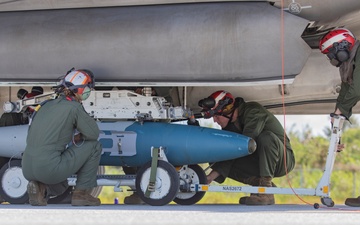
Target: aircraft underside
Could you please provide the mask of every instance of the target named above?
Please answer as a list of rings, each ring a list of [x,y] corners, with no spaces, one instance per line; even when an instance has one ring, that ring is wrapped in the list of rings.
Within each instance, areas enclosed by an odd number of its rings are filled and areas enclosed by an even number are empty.
[[[0,73],[3,81],[53,81],[73,66],[91,69],[96,75],[97,82],[127,82],[132,83],[195,82],[238,82],[276,80],[281,79],[281,49],[280,10],[264,2],[209,3],[150,6],[52,10],[48,11],[8,12],[0,13],[1,42],[6,43],[6,47],[0,50],[1,55],[7,55],[0,63]],[[286,63],[284,74],[286,79],[293,79],[302,69],[310,52],[310,48],[300,37],[308,21],[287,13],[285,17],[284,52]]]
[[[130,89],[146,86],[155,88],[160,96],[171,96],[174,105],[183,105],[196,111],[198,100],[207,96],[216,90],[225,89],[247,101],[257,101],[270,108],[274,113],[283,114],[281,106],[284,101],[290,107],[285,111],[290,114],[302,114],[327,113],[333,110],[340,82],[337,69],[329,65],[324,56],[319,53],[318,49],[311,49],[321,33],[311,33],[315,24],[305,18],[314,19],[311,15],[312,10],[318,14],[326,15],[319,10],[319,3],[310,1],[312,8],[305,7],[298,15],[284,11],[283,19],[278,0],[273,5],[266,1],[235,1],[231,2],[217,1],[210,2],[194,1],[180,1],[185,4],[167,4],[175,1],[132,1],[131,5],[120,1],[105,2],[91,1],[92,3],[79,1],[76,6],[70,1],[21,1],[2,2],[0,17],[0,40],[3,44],[0,48],[0,97],[3,102],[15,97],[17,89],[26,86],[36,86],[51,87],[68,70],[73,67],[78,69],[85,68],[92,70],[96,77],[97,87],[117,87],[121,89]],[[352,12],[350,8],[325,1],[342,13]],[[350,5],[354,5],[353,12],[358,6],[357,1],[345,0]],[[353,16],[349,26],[355,27],[357,17]],[[332,25],[327,25],[324,29],[330,29]],[[344,20],[338,19],[336,25]]]

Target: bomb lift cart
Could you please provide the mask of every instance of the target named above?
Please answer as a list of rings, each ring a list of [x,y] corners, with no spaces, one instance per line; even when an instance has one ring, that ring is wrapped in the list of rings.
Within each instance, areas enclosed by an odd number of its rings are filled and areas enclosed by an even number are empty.
[[[201,192],[232,192],[230,193],[238,192],[247,193],[270,194],[287,194],[291,195],[296,194],[296,195],[317,196],[321,197],[321,203],[326,206],[330,207],[334,207],[334,201],[330,197],[330,186],[331,188],[330,178],[332,173],[337,151],[337,147],[340,143],[342,131],[343,124],[345,120],[345,117],[338,115],[333,114],[334,122],[332,127],[331,134],[330,143],[326,160],[326,164],[321,178],[315,188],[291,188],[269,187],[240,186],[211,185],[205,185],[197,184],[191,185],[191,190]],[[318,203],[314,203],[314,208],[319,208]]]

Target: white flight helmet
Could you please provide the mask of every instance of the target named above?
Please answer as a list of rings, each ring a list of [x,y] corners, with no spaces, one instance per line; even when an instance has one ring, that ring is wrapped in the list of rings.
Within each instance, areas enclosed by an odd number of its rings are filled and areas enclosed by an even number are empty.
[[[95,87],[95,82],[93,74],[91,71],[83,69],[79,70],[73,70],[69,71],[67,75],[62,79],[61,83],[64,87],[69,89],[70,90],[75,94],[79,95],[80,96],[82,100],[86,100],[89,96],[91,92],[91,89]]]

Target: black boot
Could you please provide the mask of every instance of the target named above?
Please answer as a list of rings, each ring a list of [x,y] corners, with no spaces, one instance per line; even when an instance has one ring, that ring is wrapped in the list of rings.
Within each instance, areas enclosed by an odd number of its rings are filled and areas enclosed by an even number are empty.
[[[353,207],[360,207],[360,196],[356,198],[347,198],[345,202],[345,205]]]

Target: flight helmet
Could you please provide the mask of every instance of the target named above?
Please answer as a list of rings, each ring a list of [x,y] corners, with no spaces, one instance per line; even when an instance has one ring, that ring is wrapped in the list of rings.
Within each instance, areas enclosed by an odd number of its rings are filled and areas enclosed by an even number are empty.
[[[89,96],[91,92],[91,89],[93,89],[95,85],[95,80],[92,72],[88,70],[83,69],[79,70],[77,70],[71,69],[60,82],[64,87],[70,90],[76,95],[80,96],[82,100],[86,100]]]
[[[347,29],[343,28],[337,28],[326,33],[320,41],[319,46],[321,53],[326,54],[332,65],[336,66],[340,66],[342,62],[344,62],[348,60],[350,56],[350,52],[354,45],[356,40],[355,36]]]
[[[232,94],[228,92],[223,90],[219,90],[211,94],[210,96],[199,101],[198,104],[202,109],[203,107],[202,113],[205,119],[206,118],[210,118],[214,116],[215,115],[219,115],[226,116],[232,112],[234,107],[235,100]]]

